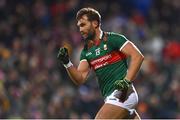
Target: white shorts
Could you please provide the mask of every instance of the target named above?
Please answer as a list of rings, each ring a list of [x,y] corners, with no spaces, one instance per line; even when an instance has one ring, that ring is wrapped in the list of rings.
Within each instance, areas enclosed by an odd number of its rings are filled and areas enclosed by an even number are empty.
[[[116,96],[119,95],[121,95],[122,92],[117,90],[114,90],[114,92],[110,94],[110,95],[106,97],[105,102],[106,103],[112,104],[118,106],[119,106],[126,109],[130,112],[130,115],[134,113],[135,112],[135,108],[138,103],[138,96],[136,91],[133,85],[131,85],[128,91],[124,100],[123,101],[119,99],[120,98]]]

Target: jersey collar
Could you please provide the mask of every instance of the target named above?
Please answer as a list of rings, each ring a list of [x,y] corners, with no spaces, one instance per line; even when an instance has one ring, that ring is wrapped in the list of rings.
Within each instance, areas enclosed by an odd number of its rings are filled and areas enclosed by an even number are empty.
[[[99,46],[103,36],[103,31],[101,29],[100,33],[99,40],[95,40],[95,45],[98,46]]]
[[[101,30],[100,29],[100,34],[99,38],[102,39],[103,35],[103,31]]]

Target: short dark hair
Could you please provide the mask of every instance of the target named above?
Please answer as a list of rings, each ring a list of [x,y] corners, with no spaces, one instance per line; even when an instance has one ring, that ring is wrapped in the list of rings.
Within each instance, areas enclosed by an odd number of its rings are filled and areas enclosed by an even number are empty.
[[[92,8],[88,7],[87,8],[83,8],[78,11],[76,17],[77,20],[82,19],[80,18],[84,15],[86,15],[89,21],[94,21],[95,19],[98,23],[99,26],[101,22],[101,17],[100,13],[96,10]]]

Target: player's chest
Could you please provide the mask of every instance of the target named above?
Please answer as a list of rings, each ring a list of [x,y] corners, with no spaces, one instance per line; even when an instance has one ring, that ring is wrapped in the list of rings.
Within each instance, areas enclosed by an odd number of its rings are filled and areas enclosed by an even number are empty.
[[[89,61],[100,57],[104,56],[108,54],[112,51],[111,48],[106,44],[102,43],[98,46],[94,46],[89,49],[86,54],[86,57]]]

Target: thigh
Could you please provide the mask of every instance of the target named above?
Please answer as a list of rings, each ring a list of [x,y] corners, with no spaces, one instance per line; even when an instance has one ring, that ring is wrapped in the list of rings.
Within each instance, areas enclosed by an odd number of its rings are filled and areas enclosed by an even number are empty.
[[[101,107],[101,108],[97,114],[95,118],[96,119],[117,119],[118,118],[119,119],[128,118],[129,112],[129,111],[119,106],[114,105],[106,103]]]

